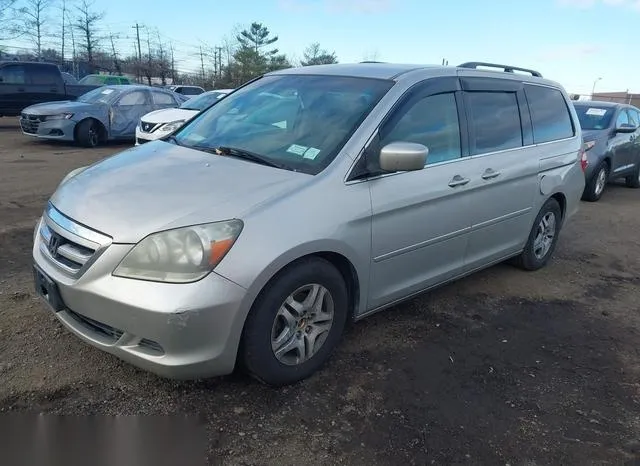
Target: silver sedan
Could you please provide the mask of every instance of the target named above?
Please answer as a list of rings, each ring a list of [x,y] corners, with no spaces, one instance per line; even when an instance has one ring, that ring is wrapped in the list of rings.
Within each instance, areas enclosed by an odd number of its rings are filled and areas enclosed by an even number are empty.
[[[168,90],[139,85],[116,85],[97,88],[83,95],[74,101],[53,102],[38,104],[26,108],[21,112],[20,122],[23,133],[30,136],[47,139],[75,142],[86,147],[94,147],[109,140],[134,139],[137,124],[141,117],[150,111],[177,107],[184,101],[179,95]]]

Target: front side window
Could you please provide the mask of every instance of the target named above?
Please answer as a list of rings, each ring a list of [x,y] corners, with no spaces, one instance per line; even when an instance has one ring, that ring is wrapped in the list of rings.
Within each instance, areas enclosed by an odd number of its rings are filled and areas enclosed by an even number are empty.
[[[511,149],[523,146],[521,122],[517,98],[514,92],[466,92],[466,100],[469,122],[472,128],[470,146],[472,155]]]
[[[345,143],[381,98],[393,85],[392,81],[376,79],[334,76],[292,75],[265,76],[222,99],[185,125],[175,135],[175,143],[211,152],[222,146],[251,152],[284,168],[311,174],[318,174],[335,158]]]
[[[4,67],[0,68],[0,83],[7,84],[25,84],[25,71],[23,65],[9,65]]]
[[[183,89],[183,94],[188,95],[198,95],[202,93],[203,91],[200,89],[196,87],[186,87],[184,88]]]
[[[630,123],[628,115],[625,109],[621,109],[617,117],[616,122],[616,127],[619,128],[621,127],[630,125]]]
[[[410,107],[389,132],[382,135],[380,148],[392,142],[409,142],[421,144],[428,148],[427,165],[459,158],[463,155],[461,153],[460,130],[455,95],[451,93],[444,93],[423,98]]]
[[[525,90],[533,124],[533,135],[535,144],[569,138],[574,136],[574,130],[570,114],[565,100],[562,93],[556,89],[540,86],[526,85]]]

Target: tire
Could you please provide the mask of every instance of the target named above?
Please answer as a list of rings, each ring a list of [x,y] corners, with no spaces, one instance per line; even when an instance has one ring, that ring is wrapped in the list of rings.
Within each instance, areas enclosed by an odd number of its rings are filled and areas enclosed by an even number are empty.
[[[101,129],[98,123],[92,119],[86,119],[79,123],[76,130],[76,140],[81,146],[91,148],[97,147],[101,141]]]
[[[625,178],[625,182],[627,187],[636,189],[640,187],[640,161],[636,166],[633,174]]]
[[[545,202],[536,218],[524,249],[520,255],[513,259],[513,264],[526,271],[534,271],[543,268],[551,258],[556,247],[561,227],[562,219],[562,214],[560,206],[556,200],[552,198]],[[552,232],[553,236],[545,246],[546,252],[539,249],[538,236],[543,233],[543,219],[545,219],[548,226],[546,237]],[[548,225],[550,217],[554,219],[554,226]]]
[[[309,377],[327,361],[340,339],[348,316],[349,306],[347,286],[340,272],[329,262],[320,258],[309,258],[297,262],[285,269],[270,282],[260,294],[250,312],[244,327],[239,357],[242,368],[252,376],[264,383],[273,386],[281,386],[294,383]],[[302,303],[316,290],[316,296],[320,296],[322,289],[327,290],[321,303],[324,313],[317,313],[313,323],[312,309],[308,309],[307,314],[295,312],[295,308],[289,306],[285,307],[285,301],[294,299],[296,307],[303,309]],[[301,360],[301,347],[306,350],[311,344],[315,349],[315,353],[305,360]],[[331,309],[331,303],[333,310],[333,319],[327,330],[327,314]],[[288,326],[286,321],[289,316],[293,318]],[[305,345],[297,345],[301,340]]]
[[[583,194],[582,199],[589,202],[596,202],[601,198],[609,178],[609,165],[604,161],[599,164],[590,180],[586,184]],[[601,185],[602,181],[605,183]]]

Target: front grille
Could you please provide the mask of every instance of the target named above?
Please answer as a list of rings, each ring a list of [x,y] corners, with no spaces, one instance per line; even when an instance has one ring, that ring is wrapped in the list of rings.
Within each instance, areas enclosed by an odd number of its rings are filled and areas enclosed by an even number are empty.
[[[41,116],[26,114],[21,114],[20,123],[22,129],[25,133],[32,134],[37,134],[38,129],[41,121],[44,121],[44,117],[39,117]]]
[[[147,122],[141,120],[140,127],[142,132],[149,133],[153,132],[160,125],[159,123],[155,123]]]
[[[79,275],[95,258],[97,252],[105,249],[111,242],[110,238],[76,223],[64,216],[49,203],[39,229],[39,246],[41,253],[61,269],[71,275]]]
[[[67,310],[68,314],[77,322],[87,329],[103,336],[115,343],[117,341],[121,338],[124,333],[122,330],[112,327],[107,324],[100,322],[82,315],[70,310]]]

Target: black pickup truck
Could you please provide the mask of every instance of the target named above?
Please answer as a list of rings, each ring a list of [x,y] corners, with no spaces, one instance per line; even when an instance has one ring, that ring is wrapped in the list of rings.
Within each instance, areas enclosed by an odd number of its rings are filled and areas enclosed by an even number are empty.
[[[53,64],[33,62],[6,61],[8,62],[0,62],[0,116],[19,116],[22,109],[34,104],[53,101],[73,100],[87,92],[100,86],[92,85],[66,84],[61,72],[57,65]]]

